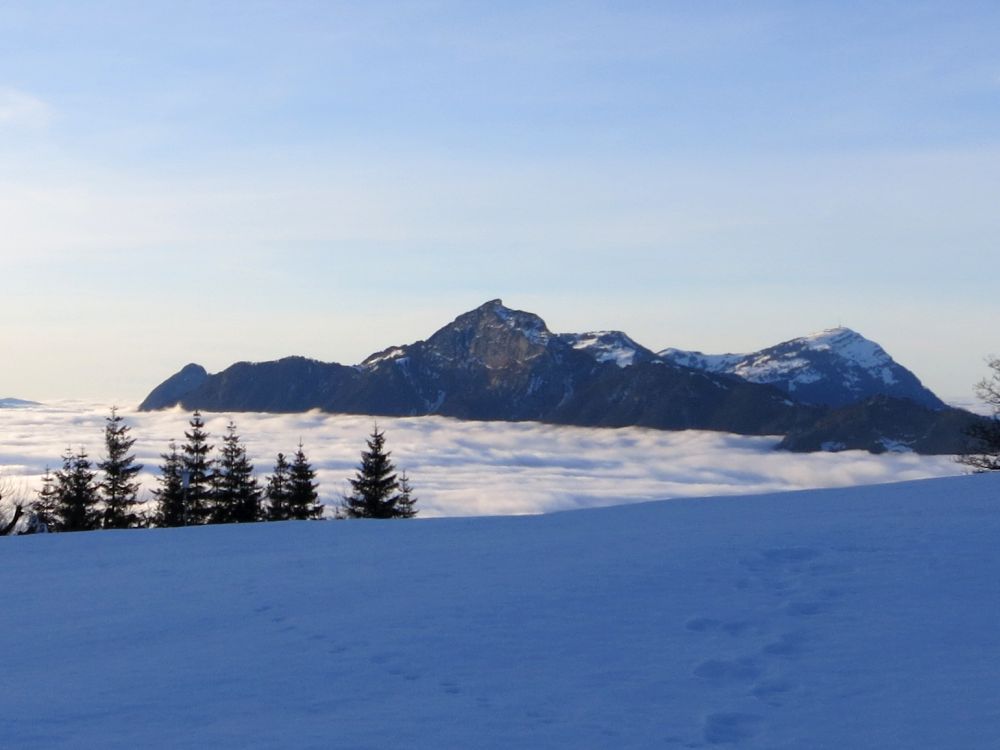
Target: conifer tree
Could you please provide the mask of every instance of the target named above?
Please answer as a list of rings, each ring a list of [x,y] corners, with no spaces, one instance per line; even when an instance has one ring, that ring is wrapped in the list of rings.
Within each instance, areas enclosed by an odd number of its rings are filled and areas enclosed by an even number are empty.
[[[398,493],[396,503],[396,517],[405,518],[411,518],[416,516],[418,512],[416,508],[416,499],[412,494],[412,489],[406,472],[402,471],[399,476],[398,483]]]
[[[283,453],[278,453],[272,474],[269,476],[265,493],[267,504],[266,518],[270,521],[281,521],[290,519],[288,502],[290,490],[290,473],[291,467]]]
[[[321,518],[324,511],[323,505],[319,502],[318,491],[318,485],[315,481],[316,473],[304,452],[303,446],[300,440],[291,468],[289,496],[288,500],[289,518],[304,520]]]
[[[55,531],[57,523],[56,510],[58,502],[58,491],[56,479],[48,466],[42,477],[42,484],[37,494],[37,498],[32,506],[32,515],[28,530],[39,531]]]
[[[175,442],[168,443],[169,453],[160,454],[164,461],[160,468],[160,475],[157,479],[160,487],[152,492],[158,502],[154,521],[155,525],[163,527],[176,527],[189,525],[189,516],[187,502],[187,489],[185,478],[184,460]]]
[[[187,441],[182,447],[183,458],[182,462],[187,481],[185,509],[186,513],[186,525],[202,524],[207,522],[209,515],[209,507],[212,496],[212,463],[209,454],[213,447],[208,441],[209,437],[200,413],[196,409],[189,423],[192,431],[183,433]]]
[[[215,470],[212,478],[211,523],[247,523],[262,520],[261,505],[262,492],[254,473],[254,468],[236,431],[236,425],[231,421],[228,426],[219,458],[215,464]]]
[[[135,463],[135,455],[129,454],[136,440],[130,436],[130,428],[118,414],[116,407],[112,407],[110,416],[106,418],[105,437],[106,458],[97,465],[103,473],[103,478],[98,486],[100,498],[103,502],[103,527],[107,529],[116,528],[132,528],[141,525],[142,520],[136,510],[139,484],[136,478],[143,465]]]
[[[407,481],[406,489],[407,503],[400,507],[400,483],[395,471],[395,467],[390,458],[391,452],[386,451],[384,432],[380,432],[376,424],[367,442],[368,450],[362,452],[360,465],[354,479],[349,479],[352,489],[351,494],[344,496],[341,507],[343,515],[349,518],[389,518],[412,517],[416,513],[409,495],[412,491]]]
[[[56,502],[54,531],[84,531],[100,528],[102,517],[98,504],[97,486],[95,482],[95,473],[86,451],[82,447],[75,455],[69,450],[63,455],[63,468],[55,472]]]

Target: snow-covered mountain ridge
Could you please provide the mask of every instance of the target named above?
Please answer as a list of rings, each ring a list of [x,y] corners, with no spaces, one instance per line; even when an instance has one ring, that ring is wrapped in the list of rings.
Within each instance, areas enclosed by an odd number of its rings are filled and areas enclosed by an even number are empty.
[[[786,435],[782,447],[798,450],[819,450],[802,446],[833,446],[880,451],[904,447],[924,453],[953,453],[964,448],[963,429],[974,416],[950,411],[911,374],[874,343],[845,328],[786,342],[754,354],[714,356],[668,350],[657,355],[620,331],[553,334],[537,314],[508,308],[497,298],[461,315],[424,340],[386,348],[353,367],[295,357],[265,363],[239,363],[211,376],[192,364],[154,389],[139,408],[148,410],[178,405],[212,411],[301,411],[317,408],[332,412],[400,416],[435,414],[473,420],[527,420],[600,427],[640,426],[661,429],[704,429],[753,435]],[[875,425],[863,404],[873,398],[897,399],[902,404],[879,409],[880,421]],[[811,428],[822,420],[838,434],[826,436]],[[842,419],[828,410],[862,404]],[[808,440],[794,437],[807,429]]]
[[[894,361],[882,347],[849,328],[837,327],[784,342],[754,353],[710,355],[701,352],[669,349],[659,352],[659,357],[676,364],[721,374],[726,374],[752,382],[773,385],[804,402],[841,407],[879,394],[908,399],[932,409],[941,409],[945,404],[921,384],[914,374]]]
[[[621,367],[627,367],[638,363],[652,360],[656,357],[651,351],[637,343],[622,331],[597,331],[579,334],[561,334],[560,337],[575,349],[587,352],[599,362],[609,362]]]

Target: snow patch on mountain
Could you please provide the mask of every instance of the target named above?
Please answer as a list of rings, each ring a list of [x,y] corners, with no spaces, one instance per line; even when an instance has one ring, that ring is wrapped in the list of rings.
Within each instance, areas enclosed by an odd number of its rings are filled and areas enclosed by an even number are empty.
[[[847,328],[837,327],[788,341],[758,352],[746,354],[733,353],[714,355],[669,348],[659,352],[659,356],[681,365],[712,372],[733,374],[751,382],[772,383],[778,380],[787,380],[794,391],[794,386],[817,382],[824,376],[814,368],[814,362],[803,356],[804,352],[826,353],[877,378],[887,385],[894,385],[899,381],[892,369],[894,361],[878,344]],[[845,375],[850,379],[852,375],[849,370]]]
[[[742,362],[732,369],[732,373],[752,382],[763,383],[770,383],[777,379],[786,379],[790,391],[794,391],[798,386],[816,382],[822,379],[822,375],[814,370],[810,369],[810,362],[790,353],[782,358],[774,358],[767,356],[758,357],[746,362]]]
[[[893,371],[893,360],[878,344],[845,327],[837,327],[804,337],[800,340],[808,350],[819,352],[830,352],[843,359],[850,361],[858,367],[879,378],[887,385],[894,385],[898,383],[898,379]]]
[[[544,346],[552,336],[541,317],[534,314],[505,307],[499,298],[490,302],[483,306],[493,312],[497,318],[505,324],[510,329],[519,331],[533,343]]]
[[[727,372],[746,356],[742,354],[728,354],[712,355],[697,351],[682,350],[674,348],[667,348],[657,353],[657,357],[675,364],[694,369],[705,370],[710,372],[721,373]]]
[[[807,403],[817,403],[837,406],[855,402],[873,395],[884,394],[899,398],[907,398],[933,409],[943,408],[943,403],[922,385],[913,374],[894,361],[881,346],[849,328],[837,327],[781,343],[757,352],[743,354],[733,353],[713,355],[670,348],[659,352],[658,356],[674,364],[737,377],[754,383],[774,385]]]
[[[382,362],[395,359],[399,359],[405,355],[405,349],[401,347],[390,347],[390,348],[372,355],[365,359],[358,368],[372,369]]]
[[[589,352],[598,362],[610,362],[621,368],[631,366],[637,362],[651,358],[651,352],[637,343],[623,332],[619,331],[597,331],[578,334],[562,334],[561,338],[575,349]]]

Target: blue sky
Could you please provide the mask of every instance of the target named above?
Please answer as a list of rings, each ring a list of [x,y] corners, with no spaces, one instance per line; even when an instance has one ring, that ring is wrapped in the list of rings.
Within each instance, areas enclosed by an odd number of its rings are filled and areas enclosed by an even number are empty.
[[[993,3],[897,2],[834,3],[122,2],[13,2],[0,7],[0,273],[3,278],[0,397],[88,397],[131,403],[189,360],[217,371],[234,361],[298,354],[352,363],[385,346],[420,339],[465,310],[493,297],[542,315],[556,331],[621,328],[647,346],[741,352],[842,323],[876,340],[943,396],[966,396],[985,371],[983,356],[998,352],[997,239],[1000,235],[1000,7]]]

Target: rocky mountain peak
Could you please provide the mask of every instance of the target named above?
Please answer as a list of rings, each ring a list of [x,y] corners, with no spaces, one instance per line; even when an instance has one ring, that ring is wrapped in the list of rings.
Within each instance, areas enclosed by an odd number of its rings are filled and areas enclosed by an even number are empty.
[[[902,369],[885,351],[881,346],[849,328],[836,327],[785,342],[762,351],[762,360],[775,361],[780,358],[795,360],[797,368],[813,370],[820,365],[846,369],[848,382],[864,377],[883,383],[886,387],[899,384]],[[762,365],[766,367],[768,362],[762,361]]]
[[[781,446],[793,450],[867,449],[954,453],[965,444],[964,431],[974,416],[946,408],[913,374],[893,361],[879,345],[844,327],[829,329],[747,354],[714,355],[668,350],[655,355],[618,330],[552,334],[540,316],[506,307],[498,298],[459,316],[427,339],[385,349],[355,367],[291,357],[271,362],[237,363],[211,376],[199,365],[189,365],[156,388],[139,408],[146,410],[176,405],[218,411],[303,411],[314,408],[347,413],[402,415],[438,414],[465,419],[543,420],[554,423],[609,427],[635,425],[664,429],[708,429],[743,433],[790,436]]]
[[[543,344],[551,335],[543,319],[534,313],[512,309],[504,306],[501,299],[494,299],[458,318],[455,323],[474,323],[478,329],[497,327],[501,327],[520,334],[536,343]]]
[[[546,352],[549,343],[553,337],[543,320],[535,314],[505,307],[500,299],[494,299],[475,309],[460,316],[429,338],[426,343],[430,352],[439,358],[451,361],[464,361],[481,364],[491,369],[505,369],[532,359]]]
[[[191,362],[154,389],[140,405],[140,410],[153,410],[166,408],[175,404],[186,394],[196,389],[208,380],[209,375],[203,366]]]

